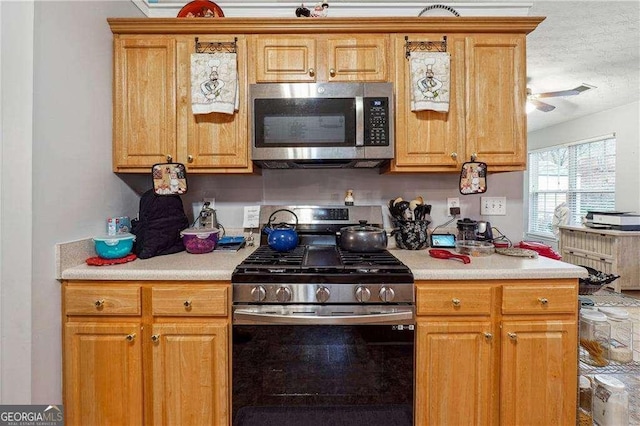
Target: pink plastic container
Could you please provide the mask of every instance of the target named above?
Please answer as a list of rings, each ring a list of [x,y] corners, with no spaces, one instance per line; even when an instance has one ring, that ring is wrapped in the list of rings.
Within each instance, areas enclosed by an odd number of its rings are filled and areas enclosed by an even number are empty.
[[[220,230],[216,228],[189,228],[180,232],[187,252],[194,254],[201,254],[211,252],[214,250],[218,242]]]

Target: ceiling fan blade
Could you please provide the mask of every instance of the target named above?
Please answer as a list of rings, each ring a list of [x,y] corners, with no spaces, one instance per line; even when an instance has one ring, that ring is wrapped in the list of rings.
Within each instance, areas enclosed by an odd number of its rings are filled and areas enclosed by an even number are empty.
[[[531,99],[527,101],[531,103],[537,108],[535,109],[537,109],[544,112],[549,112],[555,109],[555,106],[539,101],[535,99]]]
[[[577,95],[583,92],[597,87],[589,85],[583,83],[583,84],[573,89],[560,91],[539,93],[534,95],[537,98],[546,98],[555,97],[570,96]]]

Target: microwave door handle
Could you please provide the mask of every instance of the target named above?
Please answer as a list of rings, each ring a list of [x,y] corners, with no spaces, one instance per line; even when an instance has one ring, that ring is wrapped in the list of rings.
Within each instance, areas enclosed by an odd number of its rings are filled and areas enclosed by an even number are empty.
[[[251,311],[235,310],[233,320],[237,324],[276,324],[299,325],[345,325],[364,324],[368,325],[407,322],[413,323],[414,319],[413,311],[411,310],[388,313],[382,313],[359,315],[333,315],[329,316],[311,315],[285,315],[273,313],[262,313]]]
[[[355,146],[364,146],[364,99],[360,96],[355,97],[356,117],[356,135]]]

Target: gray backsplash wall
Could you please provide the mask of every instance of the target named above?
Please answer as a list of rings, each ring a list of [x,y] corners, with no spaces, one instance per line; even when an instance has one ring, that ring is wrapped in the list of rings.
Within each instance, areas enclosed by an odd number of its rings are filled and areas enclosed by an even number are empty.
[[[381,174],[375,169],[330,169],[326,170],[263,170],[261,175],[222,175],[206,176],[188,175],[189,192],[182,197],[187,215],[192,218],[192,203],[200,201],[204,198],[214,198],[218,221],[228,228],[242,228],[243,207],[247,205],[278,204],[343,205],[346,189],[354,189],[355,205],[380,205],[385,207],[385,227],[391,227],[386,208],[388,201],[399,196],[409,200],[419,195],[432,205],[432,228],[450,219],[446,214],[446,201],[448,197],[459,197],[462,216],[489,221],[515,243],[523,239],[523,172],[489,174],[487,194],[461,195],[458,190],[459,174]],[[507,198],[507,216],[482,216],[480,212],[480,198],[482,196],[503,196]],[[139,193],[151,188],[151,176],[119,175],[123,180]]]

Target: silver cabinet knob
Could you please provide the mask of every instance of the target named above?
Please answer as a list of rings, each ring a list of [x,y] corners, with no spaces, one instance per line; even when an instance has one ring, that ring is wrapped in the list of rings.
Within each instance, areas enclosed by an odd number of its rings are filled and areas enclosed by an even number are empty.
[[[543,305],[547,305],[549,301],[548,300],[547,298],[541,298],[543,297],[539,298],[538,297],[538,301]]]
[[[191,309],[192,307],[192,302],[189,300],[185,300],[183,303],[183,305],[185,308],[186,309]]]
[[[508,332],[507,335],[511,340],[516,341],[517,339],[517,334],[512,332]]]
[[[456,160],[458,156],[459,155],[455,152],[452,152],[450,155],[452,159]]]
[[[379,295],[380,300],[384,302],[390,302],[394,300],[395,294],[394,290],[390,287],[383,286],[380,290]]]
[[[256,302],[260,302],[264,300],[266,297],[266,290],[264,286],[260,285],[252,288],[251,292],[252,300]]]
[[[328,301],[330,297],[330,291],[327,287],[321,286],[316,290],[316,300],[321,303],[324,303]]]
[[[135,340],[136,335],[135,333],[131,333],[126,336],[126,340],[129,342],[131,342]]]
[[[486,332],[484,332],[484,336],[487,340],[491,340],[493,337],[492,333]]]
[[[103,308],[104,306],[104,299],[99,299],[94,302],[94,306],[98,309]]]
[[[456,298],[453,298],[452,301],[452,305],[456,307],[458,307],[462,304],[461,303],[460,299]]]
[[[478,156],[477,153],[472,153],[471,157],[471,161],[474,162],[475,162]]]
[[[371,292],[367,287],[363,286],[358,286],[355,290],[355,297],[358,302],[365,302],[369,301],[371,296]]]
[[[308,73],[310,76],[314,76],[315,74],[315,70],[314,68],[310,68],[308,69]]]
[[[166,155],[166,161],[169,163],[171,163],[173,159],[171,155]]]
[[[194,159],[193,155],[188,155],[187,160],[190,164],[191,163],[195,160]]]
[[[155,334],[151,336],[151,338],[152,342],[157,343],[158,343],[160,339],[160,335],[159,334]]]
[[[336,70],[333,68],[332,67],[329,71],[331,77],[335,77],[336,73]]]
[[[291,301],[291,290],[287,287],[281,287],[276,290],[276,297],[277,301],[282,303]]]

